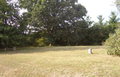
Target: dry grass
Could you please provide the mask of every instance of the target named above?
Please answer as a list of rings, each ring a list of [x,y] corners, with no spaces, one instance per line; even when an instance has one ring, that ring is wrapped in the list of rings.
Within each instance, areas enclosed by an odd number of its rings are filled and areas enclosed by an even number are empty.
[[[14,51],[0,52],[0,77],[119,77],[120,75],[120,57],[110,56],[106,54],[104,47],[100,46],[67,46],[65,47],[49,47],[31,48],[21,48],[16,51]],[[88,48],[93,48],[93,54],[88,54]]]

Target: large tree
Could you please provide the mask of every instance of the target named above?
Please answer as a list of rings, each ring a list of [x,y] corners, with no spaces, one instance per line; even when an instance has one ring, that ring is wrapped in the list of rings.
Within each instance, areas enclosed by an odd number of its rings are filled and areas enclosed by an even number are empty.
[[[18,6],[17,8],[17,3],[10,2],[13,0],[0,0],[0,37],[1,43],[4,47],[5,45],[6,50],[8,48],[8,44],[9,45],[13,46],[18,45],[22,43],[22,39],[24,38],[24,31],[26,27],[20,24],[24,23],[23,22],[23,18],[22,20],[21,17],[19,15]]]
[[[87,23],[84,19],[84,16],[85,18],[87,12],[85,7],[80,4],[76,4],[77,2],[77,0],[24,0],[26,1],[21,0],[21,5],[23,8],[27,8],[29,14],[31,15],[30,20],[30,25],[35,27],[33,28],[38,32],[42,30],[45,30],[46,32],[46,36],[48,39],[50,44],[52,44],[57,45],[55,44],[62,45],[75,45],[76,43],[80,44],[85,37],[86,30],[88,27]]]

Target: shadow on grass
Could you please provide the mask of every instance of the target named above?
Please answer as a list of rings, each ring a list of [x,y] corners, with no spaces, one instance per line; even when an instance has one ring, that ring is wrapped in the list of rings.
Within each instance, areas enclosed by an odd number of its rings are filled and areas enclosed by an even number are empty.
[[[27,53],[41,53],[53,51],[57,52],[60,51],[64,51],[62,52],[67,51],[73,51],[80,50],[78,51],[86,50],[86,51],[90,48],[95,49],[99,49],[103,48],[104,50],[104,47],[102,46],[56,46],[54,47],[25,47],[17,48],[17,50],[15,51],[11,50],[13,49],[11,48],[10,47],[8,51],[4,51],[3,49],[0,49],[0,54],[14,54]],[[92,53],[95,54],[97,53]]]

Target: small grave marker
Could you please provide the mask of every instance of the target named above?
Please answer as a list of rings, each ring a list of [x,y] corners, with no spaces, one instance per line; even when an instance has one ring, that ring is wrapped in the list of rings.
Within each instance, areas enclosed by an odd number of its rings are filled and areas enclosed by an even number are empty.
[[[13,50],[16,51],[16,47],[13,47]]]
[[[92,54],[92,48],[89,48],[88,51],[89,54]]]
[[[5,51],[8,49],[4,48]]]

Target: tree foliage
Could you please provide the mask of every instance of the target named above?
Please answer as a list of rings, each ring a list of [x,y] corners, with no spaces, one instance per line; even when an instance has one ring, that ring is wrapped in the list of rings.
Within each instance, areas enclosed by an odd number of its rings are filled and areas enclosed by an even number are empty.
[[[90,44],[101,45],[103,41],[104,43],[105,41],[105,40],[109,38],[109,33],[114,33],[114,31],[118,26],[117,27],[118,23],[118,20],[120,19],[118,19],[116,14],[113,12],[111,12],[111,14],[109,18],[109,21],[105,23],[103,22],[104,18],[103,19],[102,15],[100,15],[97,17],[99,21],[96,23],[94,23],[92,27],[90,27],[88,32],[90,36],[89,35]]]
[[[120,27],[117,29],[116,29],[114,34],[110,34],[108,39],[107,39],[105,43],[107,50],[107,54],[111,55],[115,55],[120,56]]]
[[[88,26],[84,18],[85,17],[87,12],[85,7],[80,4],[74,4],[78,1],[76,0],[65,0],[67,1],[61,0],[62,1],[56,0],[50,0],[52,1],[46,0],[35,0],[34,2],[25,0],[27,1],[22,2],[21,0],[22,5],[28,9],[28,13],[32,14],[31,15],[30,24],[31,25],[35,28],[37,28],[37,32],[44,30],[46,33],[46,38],[48,38],[50,44],[55,45],[75,45],[77,43],[81,42],[81,41],[86,38],[82,35],[86,33],[86,28],[87,30]],[[24,3],[27,3],[25,2],[30,3],[31,6],[29,6],[29,4],[24,6]],[[75,37],[72,37],[73,36]]]
[[[109,55],[116,55],[116,56],[120,56],[120,48],[119,45],[120,45],[120,24],[118,22],[119,19],[118,20],[114,12],[111,13],[110,21],[109,21],[109,30],[112,30],[110,31],[112,33],[109,35],[109,38],[106,40],[105,45],[107,50],[107,54],[109,54]],[[117,6],[118,10],[120,10],[120,0],[116,0],[115,4],[116,3],[116,6]],[[117,29],[116,28],[117,28]],[[115,29],[116,29],[116,30]],[[115,30],[115,31],[114,31]]]
[[[113,12],[111,12],[111,16],[108,18],[110,19],[109,22],[109,27],[110,33],[114,33],[114,31],[118,26],[118,22],[120,19],[116,17],[118,16]]]
[[[120,11],[120,0],[116,0],[115,3],[119,11]]]
[[[23,44],[28,46],[41,46],[56,45],[54,46],[63,45],[99,45],[103,42],[109,37],[109,33],[113,33],[116,31],[113,31],[117,28],[118,20],[117,15],[113,12],[111,12],[111,14],[109,18],[109,21],[105,22],[103,16],[101,15],[98,16],[98,22],[91,21],[91,17],[90,16],[86,16],[87,12],[85,7],[82,5],[77,3],[77,0],[17,0],[20,2],[15,3],[10,1],[13,1],[11,0],[1,0],[0,3],[0,46],[5,46],[7,49],[7,46],[14,46]],[[22,8],[27,9],[28,12],[23,13],[21,17],[19,14],[19,9]]]
[[[16,4],[12,3],[11,4],[11,0],[6,1],[8,0],[0,0],[0,7],[1,5],[0,10],[0,36],[1,44],[7,48],[9,46],[7,45],[14,46],[18,45],[22,43],[22,39],[24,38],[24,31],[26,27],[22,25],[21,26],[21,22],[23,22],[19,15],[18,10]]]

